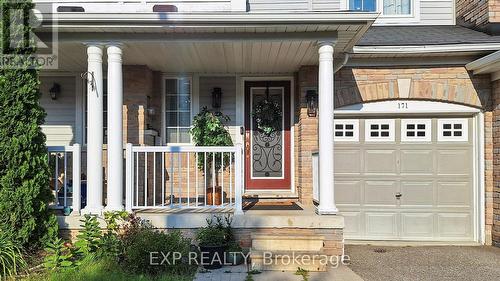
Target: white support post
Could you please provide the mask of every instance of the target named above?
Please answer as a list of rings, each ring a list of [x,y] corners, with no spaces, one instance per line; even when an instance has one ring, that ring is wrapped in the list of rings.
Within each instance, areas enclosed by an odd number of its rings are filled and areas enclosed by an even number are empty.
[[[72,177],[73,184],[72,198],[73,196],[72,202],[73,211],[72,209],[72,215],[80,215],[81,203],[81,149],[80,144],[77,143],[73,145],[72,158]]]
[[[108,122],[108,148],[107,146],[108,159],[107,204],[106,211],[116,211],[123,210],[123,120],[123,85],[122,62],[122,51],[120,45],[111,45],[107,47],[108,63],[107,81],[108,89],[108,108],[107,112]]]
[[[88,214],[101,214],[103,208],[102,204],[103,192],[103,117],[103,84],[102,57],[103,51],[102,46],[95,44],[89,44],[87,47],[88,60],[87,91],[87,106],[88,110],[87,119],[87,205],[81,213]]]
[[[333,60],[334,45],[333,42],[320,42],[319,47],[319,76],[318,87],[319,97],[318,101],[319,109],[319,125],[318,129],[319,139],[319,196],[320,201],[317,210],[318,214],[336,214],[338,211],[335,205],[334,194],[334,126],[333,122],[334,104],[334,83]]]
[[[243,190],[243,186],[242,173],[243,175],[242,166],[242,156],[243,152],[242,145],[240,144],[236,144],[235,147],[236,147],[235,154],[235,166],[234,170],[235,176],[235,184],[234,188],[235,198],[234,214],[243,214],[242,199]]]
[[[132,148],[133,148],[132,144],[131,143],[127,143],[126,148],[126,181],[125,210],[128,212],[132,212],[133,198],[134,175],[134,156]]]

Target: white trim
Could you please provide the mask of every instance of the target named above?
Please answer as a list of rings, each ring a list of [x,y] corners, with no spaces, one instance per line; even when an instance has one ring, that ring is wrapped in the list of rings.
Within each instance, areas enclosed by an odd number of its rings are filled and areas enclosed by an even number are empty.
[[[162,100],[161,111],[162,116],[161,119],[161,136],[160,134],[161,143],[170,146],[178,146],[193,145],[192,138],[190,134],[190,142],[186,143],[168,143],[166,140],[166,92],[165,94],[166,88],[166,79],[188,79],[190,82],[190,127],[192,126],[193,116],[193,75],[184,75],[178,74],[180,75],[170,74],[162,74],[162,85],[161,102]],[[185,128],[183,127],[177,127],[180,128]]]
[[[484,113],[480,112],[474,117],[478,120],[475,122],[474,133],[478,135],[477,138],[477,153],[475,158],[478,163],[478,177],[477,182],[480,188],[474,188],[474,190],[478,190],[479,192],[477,205],[479,210],[475,217],[479,217],[478,224],[478,238],[479,239],[475,240],[484,245],[486,241],[485,235],[485,145],[484,122]]]
[[[334,141],[337,142],[359,142],[359,119],[334,119]],[[353,136],[351,137],[345,136],[346,128],[345,130],[345,125],[353,125]],[[337,136],[335,135],[338,129],[335,127],[338,125],[343,125],[343,130],[342,128],[343,136]]]
[[[469,114],[480,113],[479,109],[467,106],[449,103],[432,101],[408,100],[392,100],[388,101],[382,101],[376,102],[355,104],[337,108],[334,113],[335,115],[366,114],[427,114],[448,114],[465,113]]]
[[[400,139],[401,137],[401,142],[431,142],[432,138],[432,120],[430,119],[401,119],[401,132]],[[408,136],[407,135],[407,125],[414,125],[415,127],[414,132],[421,131],[423,130],[425,134],[422,138],[416,135],[412,137]],[[426,127],[423,129],[418,129],[417,126],[422,124]]]
[[[437,142],[466,142],[469,140],[468,135],[468,119],[464,118],[442,118],[437,120]],[[449,131],[451,134],[451,136],[444,136],[443,133],[445,131]],[[451,125],[449,129],[444,129],[442,126],[446,124]],[[454,132],[461,132],[461,136],[454,136]],[[461,129],[456,129],[454,125],[461,125]]]
[[[459,52],[482,51],[498,51],[500,48],[500,43],[483,43],[479,44],[460,44],[438,45],[424,45],[402,46],[353,46],[353,54],[400,54],[423,53],[436,53]]]
[[[365,121],[365,142],[394,142],[395,140],[395,120],[393,119],[368,119],[366,120]],[[372,131],[370,127],[372,126],[370,125],[378,125],[378,129],[375,131],[379,133],[378,137],[371,136]],[[387,136],[381,136],[381,133],[388,131],[389,135]],[[382,129],[381,126],[383,125],[387,125],[390,127],[387,129]]]

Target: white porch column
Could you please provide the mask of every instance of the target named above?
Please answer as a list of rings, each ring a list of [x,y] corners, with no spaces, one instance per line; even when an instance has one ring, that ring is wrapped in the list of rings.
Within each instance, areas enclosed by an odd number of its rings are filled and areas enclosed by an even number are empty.
[[[335,205],[334,196],[334,126],[333,122],[334,114],[334,87],[333,56],[334,46],[333,42],[320,42],[319,49],[319,71],[318,92],[319,126],[318,130],[319,138],[319,205],[317,211],[320,214],[336,214],[338,211]]]
[[[87,121],[87,205],[81,213],[87,214],[89,213],[96,214],[100,214],[103,208],[102,204],[103,182],[103,99],[103,93],[102,52],[102,46],[90,43],[87,47],[88,60],[87,107],[88,112]]]
[[[107,47],[108,63],[107,81],[108,91],[108,109],[107,113],[108,121],[108,160],[107,203],[106,210],[112,211],[123,210],[123,127],[122,119],[123,115],[122,111],[123,103],[122,53],[121,45],[112,45]]]

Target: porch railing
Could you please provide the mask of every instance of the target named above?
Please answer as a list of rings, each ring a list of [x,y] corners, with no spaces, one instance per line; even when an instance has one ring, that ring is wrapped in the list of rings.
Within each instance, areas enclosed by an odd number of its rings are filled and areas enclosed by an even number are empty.
[[[237,213],[242,211],[242,145],[227,147],[172,146],[135,146],[127,143],[126,152],[126,211],[150,209],[200,208],[218,208],[233,209]]]
[[[51,207],[57,209],[63,209],[66,207],[71,207],[74,212],[79,213],[81,206],[81,148],[79,144],[75,144],[71,146],[48,146],[47,148],[49,160],[49,165],[51,173],[50,181],[50,185],[54,195],[55,199]]]

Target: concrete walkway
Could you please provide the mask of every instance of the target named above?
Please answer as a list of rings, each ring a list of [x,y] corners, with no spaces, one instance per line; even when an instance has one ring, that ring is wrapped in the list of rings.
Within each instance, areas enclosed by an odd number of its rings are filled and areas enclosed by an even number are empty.
[[[238,266],[227,266],[220,269],[208,271],[202,270],[196,274],[194,281],[245,281],[248,274],[246,266],[242,265]],[[326,272],[310,272],[308,279],[311,281],[362,281],[362,279],[347,267],[342,266],[337,268],[331,268]],[[301,276],[294,275],[294,272],[264,271],[260,273],[251,275],[254,281],[301,281],[303,280]]]
[[[427,246],[405,247],[374,246],[346,245],[346,253],[350,258],[351,263],[349,267],[366,281],[389,281],[396,280],[401,281],[426,280],[439,281],[444,280],[457,281],[462,280],[466,281],[481,280],[500,280],[500,248],[488,246]]]

